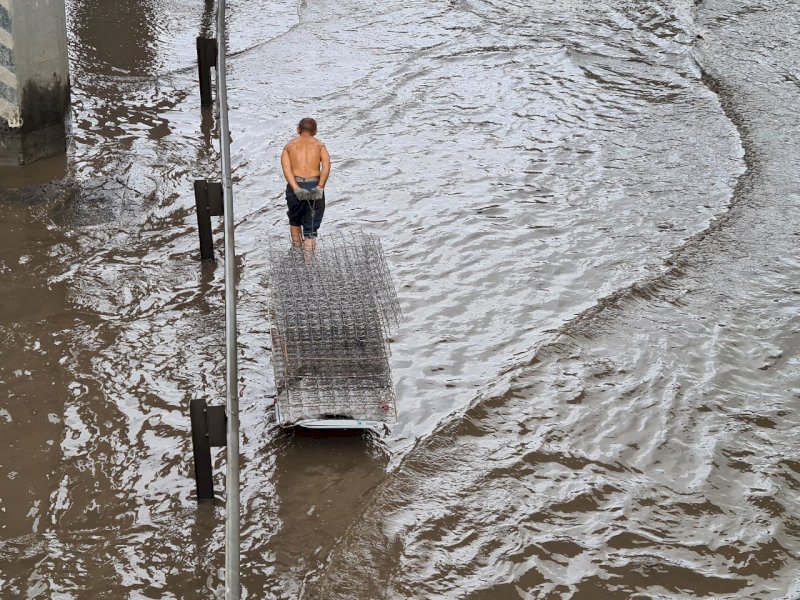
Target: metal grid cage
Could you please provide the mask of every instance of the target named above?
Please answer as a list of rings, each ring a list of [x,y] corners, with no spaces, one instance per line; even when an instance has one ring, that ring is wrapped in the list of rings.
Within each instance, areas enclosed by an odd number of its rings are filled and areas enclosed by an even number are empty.
[[[269,244],[268,304],[273,348],[272,357],[278,396],[277,401],[283,424],[291,424],[305,419],[344,418],[386,422],[397,418],[389,361],[389,334],[399,325],[400,313],[397,297],[379,239],[372,234],[358,233],[334,234],[319,239],[313,253],[287,247],[287,239],[271,240]]]

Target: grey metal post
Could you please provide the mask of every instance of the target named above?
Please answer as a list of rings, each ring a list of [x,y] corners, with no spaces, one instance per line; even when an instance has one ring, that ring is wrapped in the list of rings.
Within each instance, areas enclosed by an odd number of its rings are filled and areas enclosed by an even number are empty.
[[[225,0],[219,0],[217,16],[217,94],[220,125],[220,140],[224,210],[224,262],[226,325],[226,357],[227,459],[226,481],[225,600],[240,600],[240,556],[239,435],[236,294],[233,198],[231,176],[230,139],[227,98],[226,73]]]
[[[211,213],[209,209],[209,197],[208,182],[204,180],[194,180],[194,188],[200,247],[201,260],[212,260],[214,257],[211,218]]]
[[[214,501],[212,464],[207,419],[207,403],[205,398],[190,400],[190,413],[192,429],[192,439],[195,475],[198,501]]]
[[[215,39],[198,36],[196,42],[199,82],[201,101],[201,106],[209,106],[213,105],[210,73],[211,67],[216,65],[216,58],[218,51]]]

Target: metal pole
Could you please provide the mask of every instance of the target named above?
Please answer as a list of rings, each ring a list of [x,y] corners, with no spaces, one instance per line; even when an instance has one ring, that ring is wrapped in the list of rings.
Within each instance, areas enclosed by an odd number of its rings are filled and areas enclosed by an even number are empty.
[[[233,197],[232,190],[226,77],[225,0],[219,0],[217,16],[217,86],[223,194],[224,200],[224,268],[226,320],[226,364],[227,454],[226,489],[225,580],[225,600],[240,600],[240,561],[239,436],[236,294]]]

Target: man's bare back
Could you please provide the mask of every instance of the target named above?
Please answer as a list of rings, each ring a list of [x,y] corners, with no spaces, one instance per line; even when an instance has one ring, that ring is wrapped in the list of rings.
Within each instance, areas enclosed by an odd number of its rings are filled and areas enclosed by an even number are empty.
[[[330,156],[324,144],[315,137],[316,131],[316,122],[308,118],[302,120],[298,130],[298,136],[286,144],[282,153],[281,160],[282,169],[287,183],[296,192],[298,187],[295,177],[308,178],[319,178],[318,188],[324,189],[330,172]],[[304,121],[311,121],[310,125],[305,125]]]
[[[308,178],[321,176],[322,165],[324,161],[329,161],[327,150],[323,143],[310,135],[301,135],[287,143],[284,150],[288,157],[292,175],[295,177],[301,177]],[[322,187],[324,187],[324,182],[320,181]]]

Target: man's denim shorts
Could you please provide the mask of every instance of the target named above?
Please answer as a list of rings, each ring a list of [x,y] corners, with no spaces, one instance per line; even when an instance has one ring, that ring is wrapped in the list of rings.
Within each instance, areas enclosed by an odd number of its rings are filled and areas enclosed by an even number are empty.
[[[321,200],[299,201],[291,188],[287,183],[286,191],[287,209],[287,214],[289,218],[290,225],[295,226],[302,226],[303,230],[303,236],[306,238],[313,238],[317,236],[317,231],[321,224],[325,209],[325,194]],[[304,189],[311,190],[318,185],[319,180],[310,180],[308,181],[298,181],[298,185]]]

